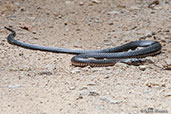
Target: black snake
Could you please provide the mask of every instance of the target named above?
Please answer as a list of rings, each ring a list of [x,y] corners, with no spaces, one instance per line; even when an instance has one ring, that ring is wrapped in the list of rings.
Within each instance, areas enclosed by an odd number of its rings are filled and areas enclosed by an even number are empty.
[[[72,49],[60,48],[41,46],[27,43],[21,42],[23,41],[15,40],[14,37],[16,36],[16,32],[10,28],[6,27],[4,27],[12,33],[8,35],[7,39],[10,44],[12,44],[29,49],[36,50],[52,52],[59,53],[78,54],[72,58],[71,61],[74,66],[88,66],[86,65],[95,66],[109,66],[113,65],[117,62],[123,62],[128,63],[139,60],[135,58],[143,58],[148,56],[152,56],[158,54],[161,50],[162,47],[160,43],[156,41],[146,40],[134,41],[127,43],[123,45],[112,48],[103,49],[91,50],[80,50]],[[138,47],[145,47],[141,49],[135,49]],[[130,50],[132,51],[127,51]]]

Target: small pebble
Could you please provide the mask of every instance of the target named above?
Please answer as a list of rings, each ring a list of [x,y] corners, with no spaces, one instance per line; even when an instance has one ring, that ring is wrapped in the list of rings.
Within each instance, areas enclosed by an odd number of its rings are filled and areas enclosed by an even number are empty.
[[[28,19],[35,20],[37,18],[35,17],[28,17]]]
[[[160,6],[156,6],[152,9],[159,10],[163,9],[164,8]]]
[[[91,0],[92,2],[98,4],[102,2],[99,0]]]
[[[91,91],[89,94],[89,96],[99,96],[100,94],[94,91]]]
[[[72,86],[68,88],[71,90],[74,90],[75,88],[76,87]]]
[[[144,93],[150,93],[152,91],[151,88],[145,88],[144,91]]]
[[[72,74],[76,73],[80,73],[80,70],[79,70],[75,69],[77,70],[72,70],[71,72]]]
[[[77,99],[76,97],[76,100],[83,99],[83,96],[81,95],[79,95]]]
[[[165,97],[171,97],[171,93],[169,92],[165,94]]]
[[[16,16],[8,16],[9,19],[14,20],[16,19]]]
[[[105,110],[104,105],[96,105],[95,108],[99,110],[104,110],[104,108]]]
[[[161,42],[166,43],[166,38],[162,37],[161,40]]]
[[[142,65],[140,67],[139,65],[139,69],[142,71],[145,71],[146,70],[146,66]]]
[[[73,2],[68,0],[64,2],[66,3],[64,4],[73,4]]]
[[[110,40],[104,40],[104,44],[107,46],[108,46],[112,45],[112,41]]]
[[[72,74],[79,73],[82,71],[78,68],[80,67],[77,67],[71,71]]]
[[[98,76],[94,75],[89,75],[90,79],[92,80],[96,78]]]
[[[171,59],[167,58],[166,60],[165,58],[165,63],[167,64],[163,65],[163,66],[165,70],[171,70]]]
[[[141,9],[137,6],[130,6],[129,9],[130,11],[134,10],[138,10]]]
[[[80,2],[79,4],[80,6],[84,5],[84,2]]]
[[[170,32],[170,30],[166,29],[168,30],[164,30],[163,32]]]
[[[157,34],[155,33],[157,32],[147,32],[145,35],[140,37],[139,39],[142,40],[147,39],[145,38],[151,37]]]
[[[97,19],[93,21],[97,22],[95,23],[103,23],[105,21]]]
[[[167,65],[171,65],[171,59],[167,58],[166,60],[165,58],[165,61]]]
[[[90,82],[86,85],[89,86],[93,86],[97,84],[94,82]]]
[[[114,15],[120,13],[117,11],[113,11],[115,10],[107,12],[108,15]]]
[[[52,72],[46,71],[41,71],[43,72],[39,72],[38,75],[48,75],[48,76],[52,75]]]
[[[87,66],[83,68],[81,69],[85,71],[90,71],[91,69],[91,67],[89,66]]]
[[[20,88],[18,87],[22,87],[21,86],[17,84],[15,85],[9,85],[8,88],[15,89]]]
[[[112,104],[118,104],[119,102],[120,101],[114,100],[112,100],[108,98],[105,96],[100,96],[100,99],[106,102],[108,102]]]
[[[152,8],[152,9],[158,5],[159,5],[159,0],[154,0],[156,1],[152,1],[148,6],[148,8]]]
[[[18,6],[21,4],[19,2],[15,2],[15,5]]]
[[[155,32],[149,32],[145,34],[145,37],[152,37],[152,35],[155,35]]]
[[[52,64],[48,64],[44,67],[47,69],[50,70],[54,69],[53,68]]]
[[[88,91],[84,89],[85,90],[81,90],[80,93],[83,97],[84,96],[88,94]]]

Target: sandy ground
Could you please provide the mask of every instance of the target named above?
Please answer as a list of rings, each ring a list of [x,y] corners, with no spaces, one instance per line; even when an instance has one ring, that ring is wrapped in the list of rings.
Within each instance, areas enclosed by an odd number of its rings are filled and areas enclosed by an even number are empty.
[[[171,0],[93,0],[0,0],[0,76],[0,113],[3,114],[115,114],[166,113],[171,114],[171,26]],[[118,63],[114,66],[110,67],[86,67],[82,68],[72,66],[70,60],[73,55],[63,54],[59,54],[44,52],[30,50],[8,44],[6,38],[9,33],[3,26],[11,26],[17,33],[16,39],[26,42],[47,46],[81,49],[97,49],[111,47],[121,45],[127,42],[143,39],[148,40],[155,40],[160,42],[163,46],[161,54],[154,57],[148,57],[147,59],[153,62],[137,66]]]

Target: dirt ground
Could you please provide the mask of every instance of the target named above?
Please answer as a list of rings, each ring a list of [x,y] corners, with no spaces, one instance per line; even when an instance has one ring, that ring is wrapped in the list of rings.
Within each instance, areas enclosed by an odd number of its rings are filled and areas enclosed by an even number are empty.
[[[166,113],[171,114],[171,85],[171,0],[81,0],[0,0],[0,76],[0,113],[3,114],[133,114]],[[70,59],[74,56],[67,54],[60,54],[36,51],[26,49],[9,44],[6,39],[9,32],[3,26],[11,26],[17,33],[16,39],[26,42],[40,45],[58,47],[78,49],[96,49],[107,48],[121,45],[127,42],[138,40],[154,40],[159,41],[162,45],[162,51],[159,55],[146,58],[152,62],[137,66],[120,63],[109,67],[85,67],[81,68],[72,66]]]

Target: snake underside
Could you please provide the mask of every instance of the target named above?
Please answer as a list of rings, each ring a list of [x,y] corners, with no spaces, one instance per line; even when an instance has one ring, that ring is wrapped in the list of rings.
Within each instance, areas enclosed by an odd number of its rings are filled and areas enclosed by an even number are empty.
[[[71,59],[72,65],[77,66],[88,66],[86,65],[95,66],[110,66],[115,64],[118,62],[122,62],[127,63],[136,62],[140,60],[139,58],[143,58],[148,56],[152,56],[158,54],[160,51],[162,47],[160,43],[156,41],[147,40],[133,41],[125,44],[121,46],[116,46],[118,47],[104,49],[90,50],[79,50],[73,49],[59,48],[42,46],[26,43],[23,42],[18,40],[15,40],[16,32],[10,28],[6,27],[4,27],[12,33],[8,35],[7,39],[9,43],[15,45],[25,48],[29,49],[36,50],[51,52],[59,53],[78,54]],[[140,49],[138,49],[136,48],[139,47],[144,47]],[[127,51],[130,50],[132,51]]]

